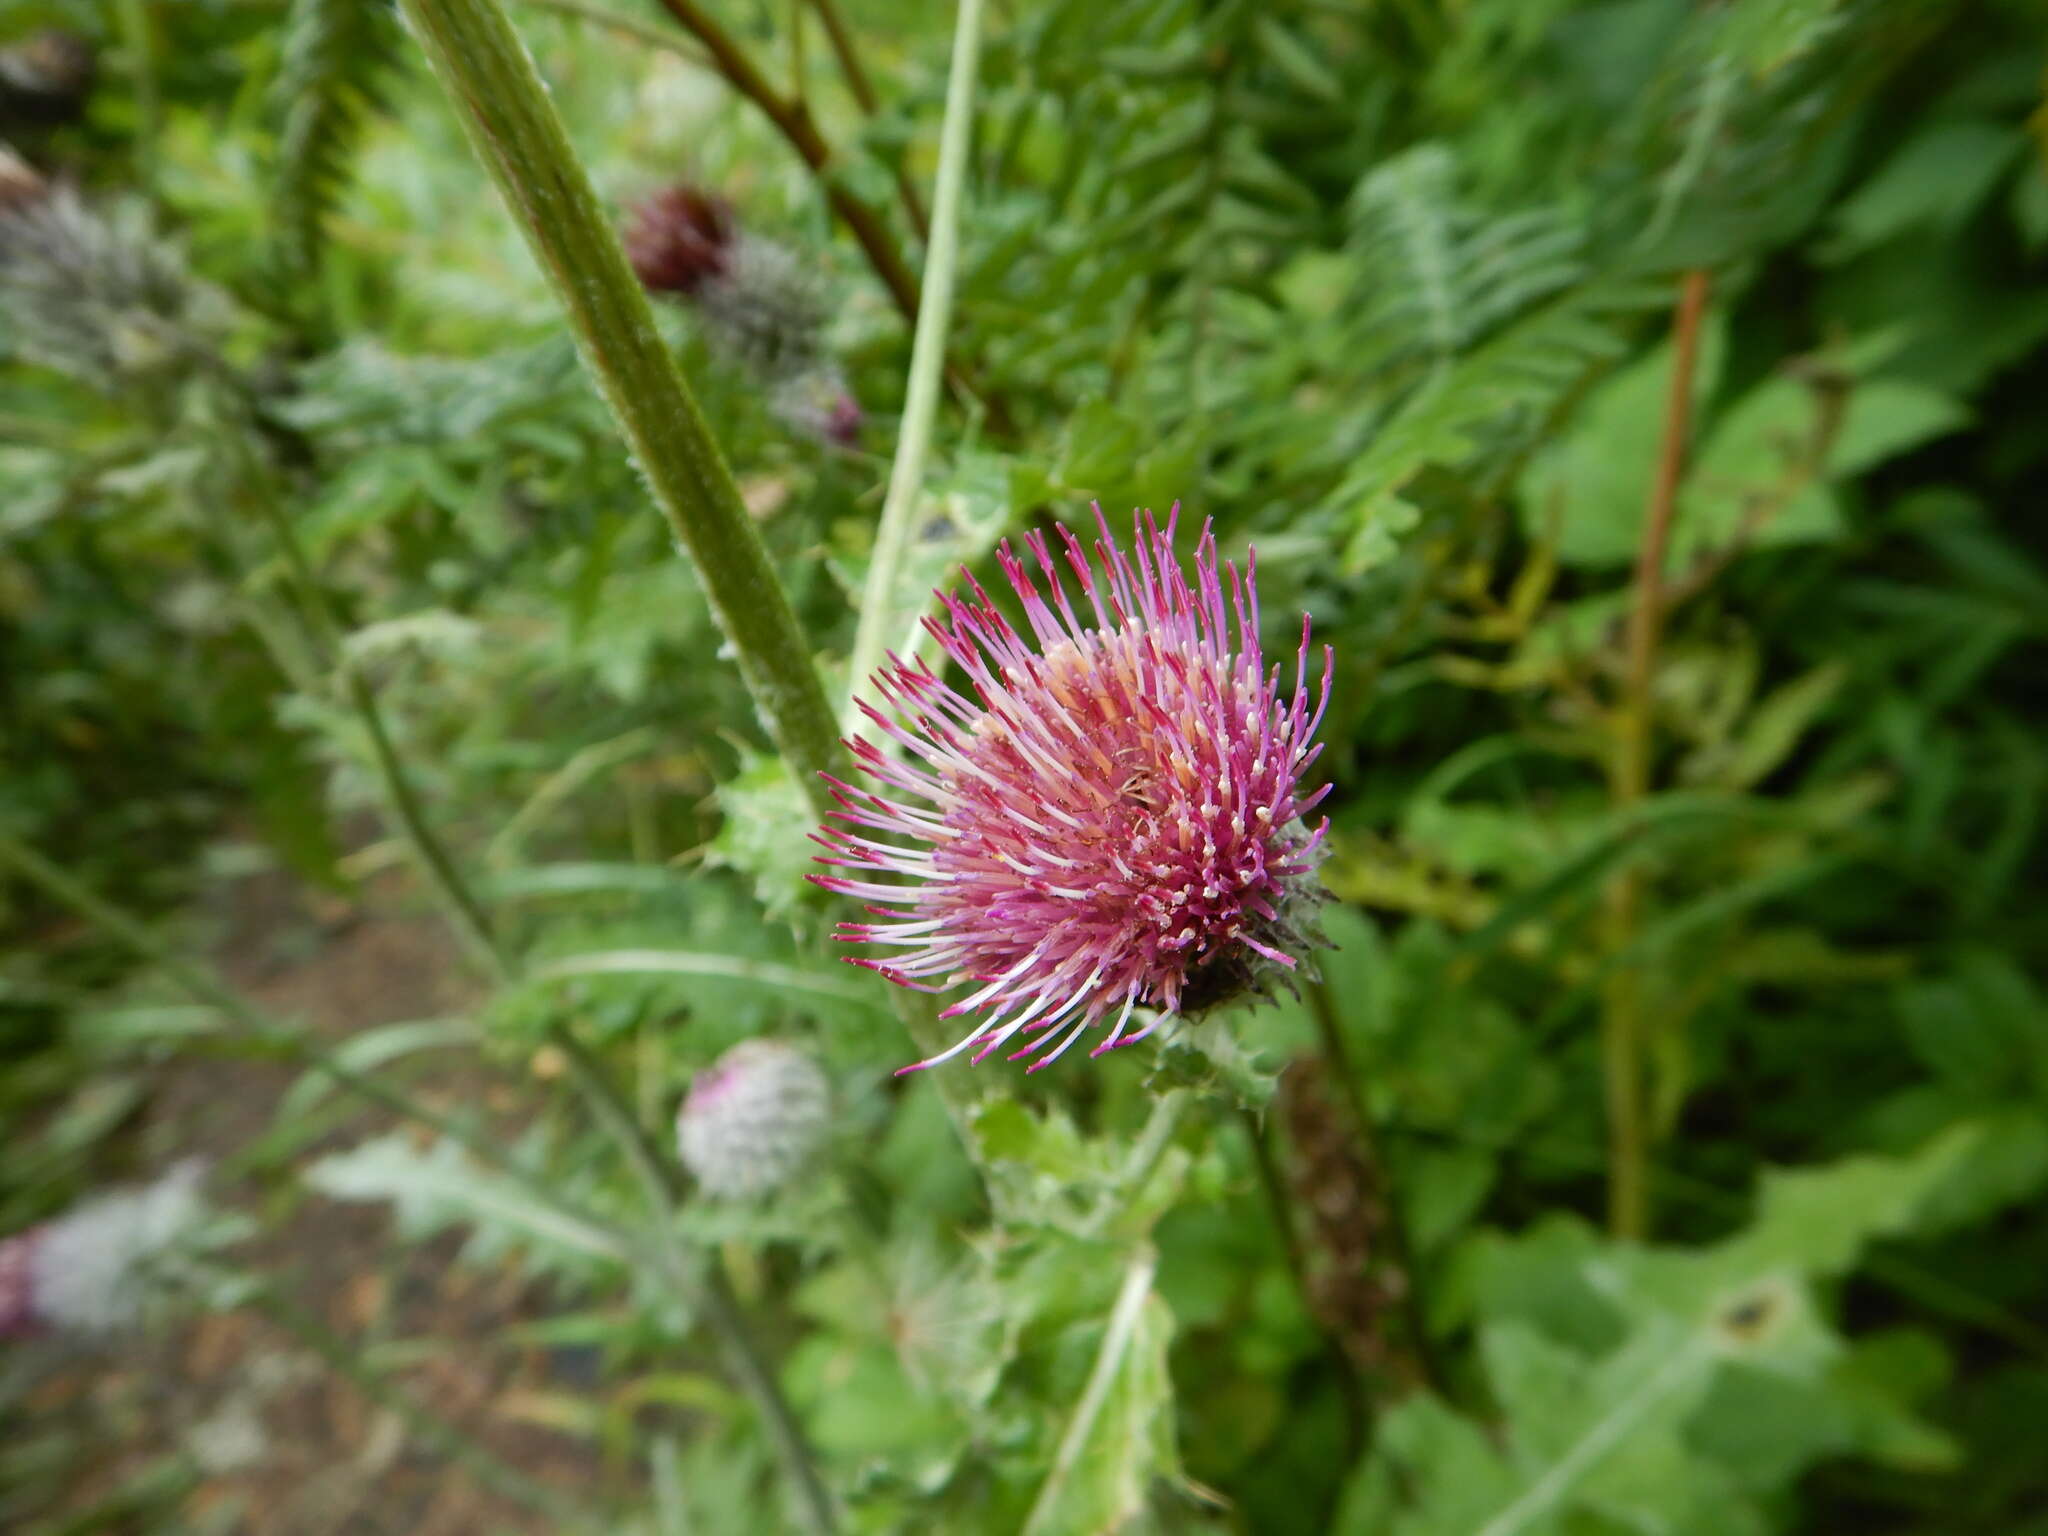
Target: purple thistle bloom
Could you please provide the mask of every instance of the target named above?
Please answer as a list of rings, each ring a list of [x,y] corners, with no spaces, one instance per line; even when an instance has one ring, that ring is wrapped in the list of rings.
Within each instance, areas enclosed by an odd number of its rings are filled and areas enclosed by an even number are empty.
[[[1095,622],[1078,616],[1044,535],[1026,538],[1046,589],[1005,541],[999,559],[1024,608],[1037,649],[1004,618],[969,574],[972,598],[943,594],[946,616],[925,625],[972,684],[973,699],[950,687],[926,664],[892,657],[875,684],[901,720],[862,703],[863,713],[923,765],[859,740],[846,743],[869,775],[898,794],[894,800],[832,780],[841,824],[910,840],[909,845],[831,826],[816,838],[834,853],[820,862],[908,877],[904,884],[813,875],[820,886],[864,899],[884,922],[840,925],[841,939],[904,948],[898,960],[854,959],[905,987],[935,992],[968,980],[980,985],[941,1016],[981,1015],[959,1044],[904,1071],[935,1065],[974,1046],[977,1063],[1021,1034],[1035,1072],[1115,1015],[1093,1055],[1147,1036],[1159,1019],[1126,1036],[1135,1009],[1185,1015],[1224,1002],[1296,966],[1326,826],[1304,823],[1326,791],[1301,792],[1328,694],[1331,654],[1326,646],[1320,698],[1310,709],[1307,616],[1290,693],[1260,656],[1254,565],[1219,564],[1214,536],[1205,523],[1190,576],[1173,546],[1178,507],[1161,530],[1149,512],[1135,521],[1133,554],[1119,549],[1098,506],[1095,559],[1063,528],[1066,563]]]

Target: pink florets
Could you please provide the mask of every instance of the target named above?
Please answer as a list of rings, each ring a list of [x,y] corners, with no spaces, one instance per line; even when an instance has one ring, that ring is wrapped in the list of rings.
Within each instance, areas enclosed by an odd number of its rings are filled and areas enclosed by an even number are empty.
[[[972,597],[944,594],[945,617],[925,624],[972,685],[972,699],[947,684],[926,664],[893,657],[875,684],[900,719],[863,704],[863,712],[916,759],[904,762],[866,740],[847,743],[870,776],[897,793],[893,800],[832,780],[841,809],[819,838],[834,854],[821,862],[906,877],[904,884],[814,875],[824,887],[866,899],[886,922],[840,925],[842,939],[903,948],[896,961],[855,960],[903,985],[934,992],[967,981],[981,984],[942,1016],[982,1014],[971,1034],[921,1068],[978,1045],[977,1062],[1021,1034],[1036,1071],[1116,1014],[1094,1055],[1149,1034],[1159,1019],[1126,1036],[1134,1009],[1188,1014],[1258,986],[1266,974],[1295,967],[1325,829],[1303,821],[1325,792],[1301,793],[1328,693],[1329,650],[1319,700],[1309,704],[1307,617],[1291,692],[1261,660],[1254,569],[1219,563],[1214,537],[1205,524],[1190,575],[1173,547],[1177,507],[1162,531],[1148,512],[1137,518],[1131,555],[1118,548],[1099,510],[1094,558],[1063,528],[1065,563],[1094,619],[1078,616],[1044,535],[1026,539],[1044,587],[1005,541],[998,557],[1024,608],[1037,649],[1008,622],[969,575]]]

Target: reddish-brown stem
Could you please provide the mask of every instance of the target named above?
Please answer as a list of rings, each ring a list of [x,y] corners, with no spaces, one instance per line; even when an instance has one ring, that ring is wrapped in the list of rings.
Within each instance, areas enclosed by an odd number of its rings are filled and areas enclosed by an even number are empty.
[[[1702,321],[1709,290],[1709,276],[1705,270],[1692,270],[1684,275],[1674,321],[1674,358],[1661,444],[1634,576],[1635,591],[1627,639],[1627,687],[1631,702],[1644,698],[1649,690],[1662,616],[1664,570],[1691,424],[1692,390]],[[1648,711],[1633,711],[1639,739],[1636,750],[1623,754],[1646,779]],[[1646,784],[1637,782],[1635,792],[1640,795]]]
[[[1692,421],[1692,391],[1702,322],[1710,287],[1708,272],[1695,269],[1684,274],[1673,322],[1673,361],[1660,446],[1636,566],[1626,638],[1626,665],[1610,779],[1615,808],[1624,812],[1648,794],[1651,772],[1655,660],[1665,603],[1664,571]],[[1649,1142],[1641,981],[1634,967],[1617,966],[1605,990],[1602,1024],[1602,1050],[1609,1135],[1609,1223],[1616,1237],[1639,1240],[1647,1235],[1649,1222],[1648,1161]],[[1609,940],[1612,953],[1625,949],[1634,936],[1643,888],[1641,869],[1631,865],[1618,873],[1609,897]]]
[[[705,48],[717,70],[735,90],[755,104],[799,154],[818,179],[833,210],[852,233],[907,322],[914,324],[919,304],[919,287],[876,210],[838,181],[829,169],[833,155],[802,100],[791,100],[778,93],[734,39],[693,0],[661,0],[668,13]]]
[[[871,117],[878,113],[878,97],[860,59],[855,41],[835,0],[810,0],[821,21],[848,87],[862,111]],[[908,174],[899,167],[895,173],[895,182],[906,214],[921,241],[929,240],[929,220],[921,198]]]

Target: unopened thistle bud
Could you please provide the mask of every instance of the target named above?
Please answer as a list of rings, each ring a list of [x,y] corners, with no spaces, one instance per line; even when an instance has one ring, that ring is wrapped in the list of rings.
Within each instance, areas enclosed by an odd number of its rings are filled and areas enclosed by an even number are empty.
[[[851,447],[858,441],[863,415],[836,366],[827,364],[780,382],[770,393],[769,408],[776,417],[798,431],[842,447]]]
[[[654,293],[694,296],[708,280],[724,272],[737,227],[731,208],[723,201],[688,186],[675,186],[654,194],[634,207],[623,241],[631,264],[642,285]]]
[[[976,1061],[1023,1035],[1011,1059],[1041,1052],[1031,1071],[1052,1063],[1092,1027],[1107,1027],[1093,1054],[1146,1037],[1165,1017],[1196,1013],[1286,977],[1307,945],[1325,827],[1305,822],[1326,791],[1303,788],[1328,694],[1329,650],[1319,700],[1309,699],[1309,627],[1305,616],[1291,693],[1261,656],[1255,572],[1224,564],[1205,525],[1190,574],[1174,547],[1175,517],[1162,530],[1144,513],[1127,556],[1099,512],[1094,559],[1062,528],[1067,567],[1090,613],[1077,613],[1044,536],[1027,539],[1044,588],[1005,541],[998,556],[1037,641],[1034,649],[968,575],[971,598],[942,593],[947,616],[925,626],[967,678],[972,697],[953,688],[924,662],[896,660],[873,682],[894,714],[861,704],[868,719],[908,752],[904,761],[864,739],[846,745],[891,798],[831,779],[841,809],[818,838],[832,853],[820,861],[886,878],[811,877],[821,886],[863,899],[884,922],[840,925],[843,940],[900,948],[900,957],[852,961],[918,991],[975,985],[941,1016],[979,1015],[971,1031],[952,1048],[904,1070],[931,1066],[974,1047]],[[1137,1009],[1151,1016],[1126,1034]]]
[[[676,185],[646,199],[634,207],[623,235],[628,256],[644,288],[689,303],[698,314],[709,349],[761,385],[771,413],[799,432],[846,447],[857,438],[861,415],[830,355],[826,340],[827,308],[824,292],[811,265],[784,244],[744,231],[728,203],[694,188]]]
[[[695,1078],[677,1117],[677,1133],[681,1160],[709,1195],[726,1198],[754,1198],[787,1183],[814,1154],[822,1140],[830,1117],[830,1084],[806,1052],[774,1040],[748,1040],[733,1047]]]
[[[0,1242],[0,1338],[52,1332],[88,1337],[123,1332],[141,1322],[157,1266],[196,1229],[205,1212],[200,1189],[205,1167],[198,1159],[180,1161],[153,1184],[114,1191],[88,1200],[64,1214]]]

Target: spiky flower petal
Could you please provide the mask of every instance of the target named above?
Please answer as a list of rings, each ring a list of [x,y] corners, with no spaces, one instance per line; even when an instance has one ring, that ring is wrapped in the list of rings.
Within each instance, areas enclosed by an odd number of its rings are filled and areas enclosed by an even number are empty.
[[[1093,1054],[1145,1037],[1167,1016],[1201,1011],[1296,967],[1325,832],[1304,822],[1325,791],[1303,789],[1328,691],[1329,651],[1319,698],[1311,708],[1306,617],[1291,691],[1261,657],[1254,571],[1219,562],[1214,536],[1205,525],[1190,574],[1174,548],[1177,507],[1163,531],[1148,512],[1136,520],[1133,552],[1120,550],[1098,508],[1094,558],[1063,528],[1065,564],[1089,613],[1078,613],[1044,535],[1026,540],[1038,575],[1005,542],[999,556],[1037,645],[1017,632],[970,575],[971,596],[943,595],[945,617],[926,626],[967,678],[973,697],[957,692],[926,664],[896,659],[874,682],[895,716],[864,704],[866,716],[913,757],[907,763],[867,740],[847,746],[895,799],[832,781],[841,809],[818,838],[832,853],[821,862],[906,878],[900,883],[814,875],[824,887],[865,899],[885,922],[841,925],[842,939],[904,949],[895,961],[855,960],[901,984],[929,991],[978,984],[942,1016],[979,1015],[971,1033],[922,1068],[977,1046],[976,1062],[1023,1034],[1011,1060],[1038,1051],[1034,1071],[1056,1059],[1093,1026],[1109,1026]],[[1137,1009],[1154,1015],[1127,1035]]]
[[[678,1150],[684,1163],[709,1195],[730,1198],[752,1198],[768,1193],[786,1183],[809,1160],[822,1140],[831,1114],[829,1085],[822,1071],[804,1051],[778,1041],[762,1039],[740,1042],[695,1078],[677,1117]]]

